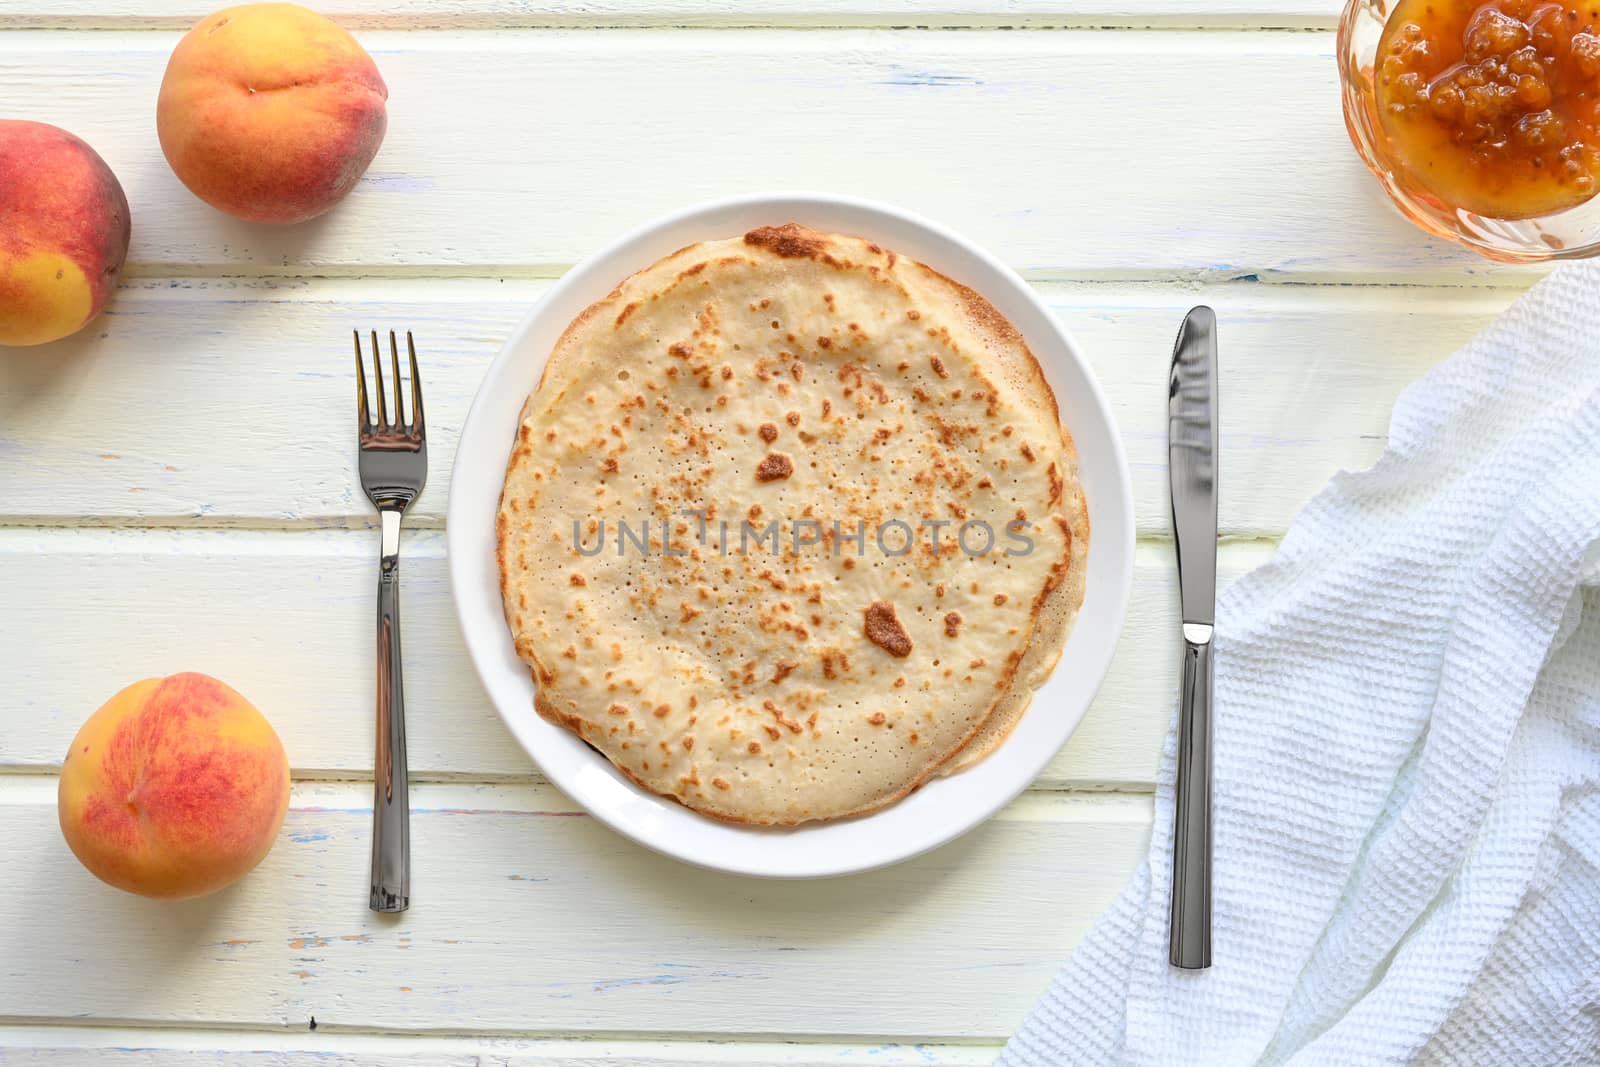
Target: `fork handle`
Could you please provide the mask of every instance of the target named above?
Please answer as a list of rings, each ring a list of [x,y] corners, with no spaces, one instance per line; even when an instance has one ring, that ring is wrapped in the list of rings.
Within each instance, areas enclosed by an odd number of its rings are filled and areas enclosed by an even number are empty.
[[[375,789],[373,811],[370,909],[382,913],[403,912],[409,907],[409,807],[399,608],[399,537],[401,514],[397,509],[381,511],[382,545],[377,601]]]

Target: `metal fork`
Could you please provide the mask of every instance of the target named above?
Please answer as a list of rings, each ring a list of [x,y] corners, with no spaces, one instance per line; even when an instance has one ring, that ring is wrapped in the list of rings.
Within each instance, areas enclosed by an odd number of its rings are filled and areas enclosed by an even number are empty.
[[[393,385],[394,421],[389,419],[377,331],[371,333],[377,419],[370,418],[361,339],[357,330],[354,335],[358,393],[359,468],[362,487],[381,517],[381,552],[377,606],[375,795],[372,838],[370,908],[376,912],[401,912],[409,907],[409,810],[399,610],[399,544],[402,515],[423,489],[428,471],[422,390],[413,338],[407,331],[413,416],[405,420],[396,334],[389,331]]]

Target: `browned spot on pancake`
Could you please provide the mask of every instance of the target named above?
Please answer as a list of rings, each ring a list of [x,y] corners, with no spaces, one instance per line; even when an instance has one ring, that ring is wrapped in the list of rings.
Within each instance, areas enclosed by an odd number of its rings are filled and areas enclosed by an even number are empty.
[[[743,237],[745,244],[765,248],[782,257],[789,258],[817,258],[826,250],[826,243],[818,234],[793,222],[774,227],[761,227],[747,232]]]
[[[575,587],[581,587],[586,586],[586,579],[579,573],[574,572],[570,575],[569,584]]]
[[[832,347],[832,340],[827,337],[819,337],[817,339],[818,346],[824,349],[828,349]]]
[[[670,706],[663,704],[654,709],[653,714],[654,717],[661,718],[665,717],[670,711]]]
[[[671,345],[668,350],[671,355],[681,359],[687,359],[693,354],[693,348],[689,343],[680,341]]]
[[[714,777],[711,784],[717,789],[726,791],[731,788],[730,783],[720,777]]]
[[[947,637],[954,638],[958,636],[963,622],[963,618],[960,613],[955,611],[947,613],[944,617],[944,621],[945,633]]]
[[[629,302],[618,315],[614,323],[618,327],[622,326],[625,321],[640,305],[638,302]]]
[[[751,754],[757,754],[761,752],[761,744],[757,741],[751,740],[747,746],[747,751]]]
[[[686,268],[678,274],[678,279],[683,280],[698,274],[702,272],[708,265],[703,261]]]
[[[782,735],[778,727],[771,724],[763,724],[763,728],[768,735],[770,739],[775,741],[780,739]]]
[[[936,375],[942,378],[947,378],[948,374],[947,370],[942,360],[936,356],[930,358],[930,365]]]
[[[785,421],[792,427],[797,427],[801,421],[801,417],[799,413],[795,411],[790,411],[785,416]]]
[[[907,311],[907,318],[913,321],[921,320],[921,313],[917,310],[913,309]]]
[[[613,703],[608,709],[608,714],[621,716],[629,714],[627,707],[619,703]]]
[[[874,601],[864,611],[864,632],[867,639],[893,656],[902,658],[908,656],[912,649],[912,640],[898,619],[895,607],[891,604],[883,601]]]
[[[798,722],[787,717],[782,710],[771,700],[763,701],[763,708],[771,713],[779,723],[794,733],[801,733],[801,727]]]
[[[840,650],[830,648],[823,651],[821,657],[824,678],[830,680],[836,679],[841,672],[849,671],[849,660]]]
[[[778,435],[779,431],[776,425],[770,422],[761,424],[758,430],[758,433],[762,440],[768,443],[775,441]]]
[[[799,667],[797,662],[788,660],[779,660],[775,666],[771,681],[774,684],[780,682]]]
[[[734,372],[731,366],[724,365],[721,370],[721,376],[723,380],[730,380],[734,377]]]
[[[786,479],[792,476],[794,469],[793,461],[784,453],[771,453],[763,459],[756,469],[756,479],[762,482],[767,482]]]
[[[1006,594],[996,594],[993,599],[994,606],[1004,606],[1008,599]]]
[[[887,716],[881,710],[870,715],[867,721],[873,725],[883,725],[887,720]]]
[[[607,457],[602,461],[601,466],[602,471],[606,473],[617,473],[619,468],[617,460],[613,457]]]
[[[1027,443],[1023,443],[1020,448],[1021,453],[1028,462],[1033,462],[1036,458],[1035,454],[1031,448]]]
[[[1052,462],[1047,471],[1050,489],[1050,502],[1055,503],[1061,499],[1064,483],[1056,464]]]
[[[693,749],[695,742],[693,735],[688,735],[683,738],[682,745],[685,751],[688,751]]]

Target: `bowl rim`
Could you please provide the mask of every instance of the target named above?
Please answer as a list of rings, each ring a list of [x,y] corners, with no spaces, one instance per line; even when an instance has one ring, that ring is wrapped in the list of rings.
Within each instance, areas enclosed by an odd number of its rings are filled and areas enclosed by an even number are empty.
[[[991,817],[1030,785],[1079,725],[1110,667],[1130,599],[1136,536],[1131,479],[1122,440],[1104,393],[1075,340],[1017,273],[974,243],[931,220],[874,200],[828,193],[779,191],[754,193],[702,202],[637,226],[574,266],[527,312],[486,369],[461,428],[446,511],[447,560],[457,620],[474,669],[503,722],[551,783],[603,824],[655,851],[698,866],[741,875],[775,878],[815,878],[862,872],[913,858],[957,838]],[[541,718],[532,707],[532,678],[513,650],[501,603],[494,530],[501,485],[523,403],[540,376],[550,345],[582,309],[611,292],[623,279],[682,246],[789,221],[866,237],[935,268],[982,293],[1022,332],[1057,397],[1058,411],[1077,448],[1092,528],[1085,599],[1059,662],[1008,739],[976,766],[926,783],[906,797],[865,816],[785,828],[751,827],[715,820],[636,786],[574,734]],[[1043,697],[1050,688],[1060,688],[1060,706],[1045,710]]]

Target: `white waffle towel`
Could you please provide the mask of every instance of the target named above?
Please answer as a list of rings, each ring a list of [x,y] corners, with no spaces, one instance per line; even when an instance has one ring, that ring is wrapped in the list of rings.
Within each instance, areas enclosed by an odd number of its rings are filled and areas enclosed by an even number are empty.
[[[1091,931],[1000,1057],[1002,1067],[1146,1065],[1437,1065],[1528,1067],[1600,1063],[1600,440],[1600,263],[1560,269],[1460,352],[1404,392],[1393,413],[1388,448],[1371,470],[1338,475],[1297,518],[1272,562],[1226,589],[1217,607],[1214,821],[1214,967],[1204,972],[1178,972],[1167,965],[1167,914],[1171,873],[1174,743],[1169,734],[1159,776],[1149,856],[1116,903]]]

